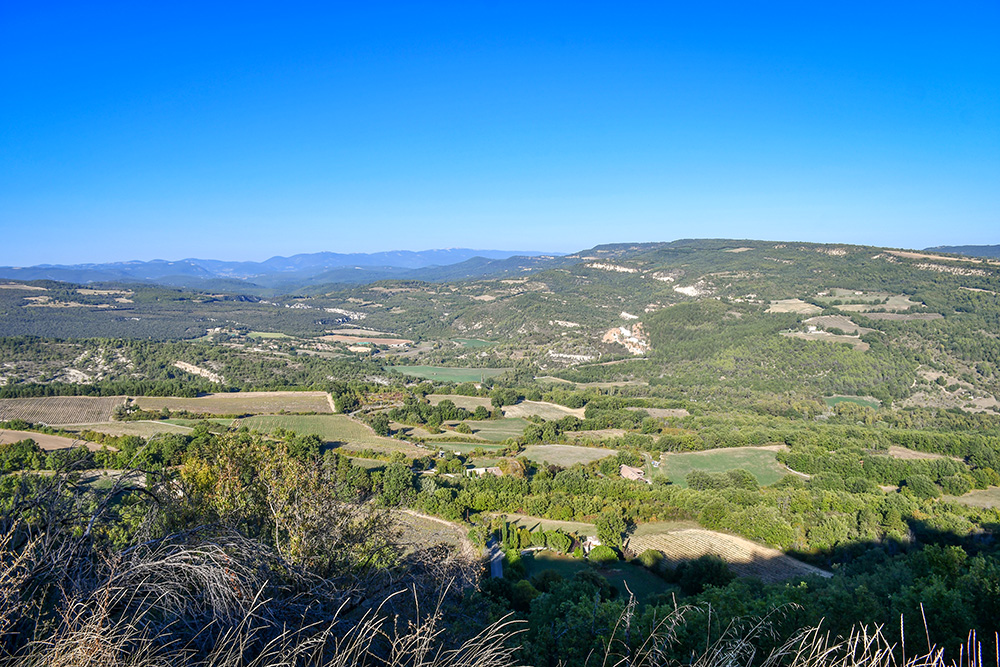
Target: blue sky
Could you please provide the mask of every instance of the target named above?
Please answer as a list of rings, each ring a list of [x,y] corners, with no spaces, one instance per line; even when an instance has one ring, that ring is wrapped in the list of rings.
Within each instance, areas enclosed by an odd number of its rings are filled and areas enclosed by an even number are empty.
[[[390,3],[122,3],[0,3],[0,265],[191,257],[260,260],[279,253],[468,247],[573,251],[600,243],[721,237],[865,243],[905,247],[1000,241],[1000,2],[976,3]]]

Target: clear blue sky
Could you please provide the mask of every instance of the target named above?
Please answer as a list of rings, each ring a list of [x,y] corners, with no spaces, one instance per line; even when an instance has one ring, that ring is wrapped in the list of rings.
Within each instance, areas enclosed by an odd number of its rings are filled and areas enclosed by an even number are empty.
[[[1000,241],[1000,2],[585,3],[232,3],[52,3],[0,2],[0,265],[189,257],[259,260],[280,253],[469,247],[572,251],[599,243],[721,237],[866,243],[907,247]]]

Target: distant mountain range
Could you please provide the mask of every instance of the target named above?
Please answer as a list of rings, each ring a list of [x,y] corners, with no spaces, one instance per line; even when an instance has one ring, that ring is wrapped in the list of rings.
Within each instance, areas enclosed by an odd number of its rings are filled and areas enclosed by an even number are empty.
[[[558,255],[532,251],[479,250],[460,248],[419,251],[398,251],[346,254],[330,252],[300,254],[289,257],[276,256],[262,262],[242,262],[192,258],[174,261],[159,260],[67,265],[40,265],[29,267],[0,267],[0,278],[19,280],[52,280],[75,283],[114,282],[144,282],[199,289],[226,289],[253,287],[293,290],[312,285],[330,283],[364,283],[385,279],[451,280],[505,272],[505,261],[514,270]]]
[[[951,253],[975,257],[1000,257],[1000,245],[966,245],[962,246],[939,246],[925,249],[930,251]]]

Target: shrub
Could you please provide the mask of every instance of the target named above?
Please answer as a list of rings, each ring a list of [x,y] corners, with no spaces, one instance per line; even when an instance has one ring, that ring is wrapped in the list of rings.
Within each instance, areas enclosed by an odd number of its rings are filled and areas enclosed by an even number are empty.
[[[589,558],[590,561],[598,565],[618,561],[618,554],[611,548],[605,545],[600,545],[595,547],[590,551]]]
[[[944,477],[939,481],[941,486],[948,495],[959,496],[963,495],[971,490],[973,485],[971,480],[966,475],[955,475]]]
[[[657,550],[651,549],[647,549],[640,554],[638,558],[642,565],[649,569],[656,569],[663,559],[663,554]]]

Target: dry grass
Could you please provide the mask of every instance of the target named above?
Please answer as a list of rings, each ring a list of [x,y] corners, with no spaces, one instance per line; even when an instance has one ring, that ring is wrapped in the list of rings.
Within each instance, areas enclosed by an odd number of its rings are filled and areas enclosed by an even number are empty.
[[[312,412],[329,414],[334,411],[328,394],[324,392],[236,392],[230,393],[210,394],[195,398],[161,397],[138,397],[134,399],[137,405],[144,410],[159,410],[165,407],[171,410],[185,410],[193,413],[222,415],[231,414],[274,414],[282,411],[294,413]]]
[[[650,548],[662,552],[666,559],[674,564],[710,555],[718,556],[727,562],[734,573],[740,576],[755,577],[771,583],[793,579],[802,579],[811,575],[830,577],[830,573],[791,558],[777,550],[768,548],[739,537],[698,528],[686,528],[676,529],[668,525],[664,532],[656,533],[650,529],[633,535],[626,541],[626,547],[637,555]]]
[[[522,401],[520,403],[503,408],[503,412],[506,417],[522,417],[537,416],[547,420],[558,420],[568,416],[574,416],[583,419],[585,410],[584,408],[573,409],[560,405],[548,402]]]

